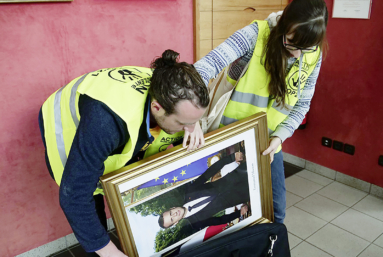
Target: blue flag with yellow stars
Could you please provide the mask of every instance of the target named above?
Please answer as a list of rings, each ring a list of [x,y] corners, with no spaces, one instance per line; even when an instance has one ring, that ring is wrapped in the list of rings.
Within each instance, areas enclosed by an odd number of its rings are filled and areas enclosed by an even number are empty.
[[[208,167],[208,158],[218,154],[218,152],[216,152],[212,154],[202,158],[196,161],[186,165],[162,176],[155,178],[152,180],[143,184],[136,189],[140,189],[148,187],[157,186],[157,185],[173,183],[181,181],[187,179],[195,177],[200,175],[206,171]]]

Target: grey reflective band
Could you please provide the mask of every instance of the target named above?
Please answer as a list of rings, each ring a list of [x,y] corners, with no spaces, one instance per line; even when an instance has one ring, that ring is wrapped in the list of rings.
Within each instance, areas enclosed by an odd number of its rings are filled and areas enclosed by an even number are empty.
[[[221,120],[221,124],[226,125],[230,124],[239,120],[236,119],[227,117],[223,115]]]
[[[77,118],[76,111],[76,95],[77,89],[80,84],[85,78],[88,75],[86,74],[79,79],[78,79],[74,85],[71,90],[70,101],[70,110],[73,121],[77,129],[79,123],[78,116]]]
[[[231,100],[234,101],[243,103],[247,103],[257,107],[263,108],[267,108],[269,99],[268,97],[264,97],[250,93],[245,93],[237,91],[234,91],[233,96],[232,94]]]
[[[55,126],[56,142],[60,158],[64,168],[67,160],[66,152],[65,151],[65,147],[63,135],[63,130],[61,116],[61,108],[60,106],[62,91],[64,87],[61,87],[56,93],[54,101],[54,114]]]
[[[268,130],[269,136],[273,133],[275,132],[271,129],[269,127]]]
[[[285,104],[286,108],[283,108],[282,104],[279,106],[277,106],[277,102],[275,100],[272,106],[274,109],[281,113],[285,115],[288,115],[292,109],[293,107],[287,104]],[[289,109],[286,109],[287,108]]]

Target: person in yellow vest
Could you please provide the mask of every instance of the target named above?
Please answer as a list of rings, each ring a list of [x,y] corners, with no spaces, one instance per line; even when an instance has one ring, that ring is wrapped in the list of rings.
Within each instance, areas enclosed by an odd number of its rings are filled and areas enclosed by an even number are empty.
[[[322,60],[323,49],[326,45],[325,37],[328,18],[328,13],[325,0],[293,0],[284,10],[277,13],[272,13],[265,21],[256,20],[244,28],[239,30],[195,64],[196,68],[206,84],[227,66],[231,64],[228,74],[227,81],[234,85],[247,66],[247,70],[240,79],[223,114],[220,126],[227,125],[261,111],[266,112],[270,139],[270,146],[262,153],[266,155],[270,154],[273,192],[274,218],[275,222],[283,223],[285,217],[286,197],[283,157],[281,149],[282,143],[293,134],[302,121],[309,108],[314,91]]]
[[[40,128],[45,148],[47,167],[52,177],[60,187],[59,196],[61,206],[78,240],[89,256],[125,256],[110,240],[108,235],[102,187],[99,186],[99,177],[133,162],[164,150],[171,144],[183,143],[185,148],[189,138],[190,140],[188,149],[192,150],[204,145],[203,135],[198,122],[209,103],[208,91],[199,74],[192,65],[184,62],[178,62],[178,53],[167,49],[161,57],[154,60],[149,68],[130,66],[97,70],[78,77],[65,86],[59,89],[45,101],[40,111],[39,120]]]

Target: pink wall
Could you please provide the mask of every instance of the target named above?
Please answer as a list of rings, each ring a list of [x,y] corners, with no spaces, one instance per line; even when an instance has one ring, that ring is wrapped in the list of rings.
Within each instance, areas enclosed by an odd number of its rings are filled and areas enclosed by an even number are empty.
[[[383,85],[382,59],[383,53],[383,1],[375,0],[372,5],[371,19],[367,20],[355,19],[329,19],[328,30],[328,38],[330,49],[327,58],[323,64],[308,117],[308,124],[306,129],[295,133],[293,137],[284,143],[284,151],[343,173],[366,181],[379,186],[383,187],[383,167],[378,165],[378,157],[383,154],[383,103],[382,99]],[[355,156],[321,146],[321,140],[323,136],[356,146]],[[331,16],[332,12],[333,0],[326,0]]]
[[[95,69],[127,65],[148,66],[153,58],[160,55],[165,50],[170,48],[181,53],[181,61],[193,62],[193,15],[192,0],[75,0],[69,3],[0,4],[0,69],[1,87],[0,110],[0,179],[1,183],[0,192],[1,219],[0,256],[14,256],[62,237],[72,232],[59,206],[58,199],[58,188],[49,175],[44,162],[44,154],[37,119],[40,106],[49,95],[72,79]]]

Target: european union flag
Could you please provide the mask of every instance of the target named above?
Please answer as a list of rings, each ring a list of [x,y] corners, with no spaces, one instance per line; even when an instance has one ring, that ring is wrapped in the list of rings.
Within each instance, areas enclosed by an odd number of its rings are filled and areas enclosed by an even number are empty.
[[[143,184],[136,189],[140,189],[159,185],[164,184],[172,183],[180,181],[201,175],[203,173],[207,170],[208,166],[208,158],[218,154],[220,152],[216,152],[212,154],[198,160],[192,163],[186,165],[182,167],[164,175],[156,178],[148,182]]]

